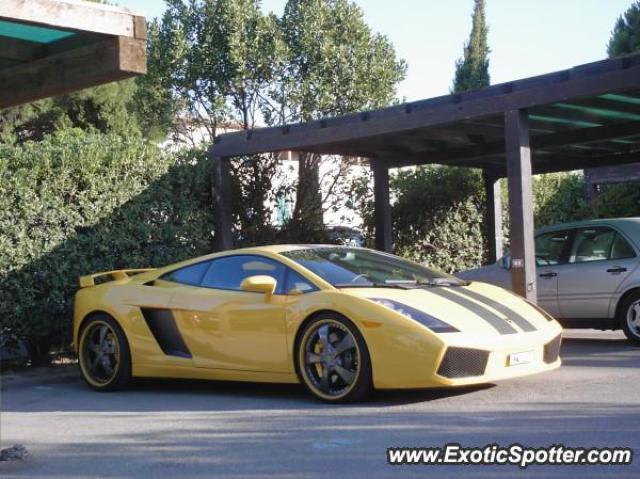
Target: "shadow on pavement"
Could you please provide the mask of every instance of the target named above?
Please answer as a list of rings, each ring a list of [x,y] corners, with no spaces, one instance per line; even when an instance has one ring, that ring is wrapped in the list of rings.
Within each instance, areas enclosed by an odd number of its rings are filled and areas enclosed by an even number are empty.
[[[405,405],[439,400],[462,395],[466,395],[492,388],[492,384],[450,389],[433,389],[376,391],[369,401],[357,404],[326,404],[314,398],[302,385],[175,379],[137,379],[130,390],[111,392],[96,392],[88,388],[78,375],[64,381],[4,388],[3,410],[9,412],[43,412],[50,411],[73,412],[153,412],[178,411],[222,411],[298,409],[348,408],[374,408],[385,406]]]
[[[563,361],[564,366],[598,367],[635,368],[640,367],[640,347],[637,346],[625,339],[597,338],[563,338],[563,340],[560,354]]]
[[[393,446],[441,446],[450,442],[480,446],[495,443],[505,446],[518,442],[534,447],[560,443],[570,446],[601,447],[621,446],[636,447],[631,439],[636,431],[640,409],[636,406],[622,410],[593,403],[557,404],[546,402],[523,405],[513,410],[486,412],[482,415],[460,411],[433,411],[423,414],[396,408],[383,415],[378,411],[355,409],[305,411],[303,417],[296,411],[241,411],[236,414],[173,413],[143,417],[128,414],[116,427],[106,423],[113,415],[86,418],[105,428],[97,440],[59,443],[44,438],[33,444],[33,450],[46,452],[46,458],[24,466],[23,471],[33,477],[41,470],[51,477],[68,477],[71,468],[82,472],[82,477],[165,477],[173,475],[205,478],[221,475],[237,478],[342,477],[347,470],[349,477],[426,477],[431,475],[448,478],[522,477],[533,478],[562,477],[599,478],[603,477],[636,478],[638,473],[637,465],[625,466],[531,466],[525,473],[514,466],[437,466],[437,470],[416,466],[395,469],[386,464],[385,448]]]

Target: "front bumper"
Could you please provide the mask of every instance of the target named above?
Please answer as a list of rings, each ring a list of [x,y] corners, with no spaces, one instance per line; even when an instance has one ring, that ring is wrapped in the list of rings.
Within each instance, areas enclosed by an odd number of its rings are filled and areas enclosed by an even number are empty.
[[[484,383],[523,376],[551,370],[558,368],[561,364],[559,353],[561,341],[561,334],[559,333],[553,337],[540,341],[516,341],[507,343],[489,348],[471,347],[464,345],[448,344],[443,350],[434,376],[435,382],[443,386],[459,386]],[[518,364],[511,364],[510,357],[517,354],[527,356],[528,361]]]

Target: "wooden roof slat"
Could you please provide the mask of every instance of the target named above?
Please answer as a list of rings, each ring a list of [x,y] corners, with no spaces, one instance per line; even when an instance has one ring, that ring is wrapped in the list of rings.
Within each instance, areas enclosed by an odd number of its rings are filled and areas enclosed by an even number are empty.
[[[11,68],[0,70],[0,109],[31,101],[35,98],[41,98],[61,94],[75,89],[79,89],[129,77],[136,74],[144,73],[146,69],[144,41],[124,37],[114,37],[103,41],[53,56],[18,65]]]
[[[620,138],[632,135],[637,135],[640,130],[640,122],[630,122],[628,123],[591,128],[586,128],[565,132],[533,136],[530,141],[532,149],[539,150],[575,144],[587,144],[591,142]],[[400,166],[407,166],[413,164],[445,164],[468,160],[504,155],[505,147],[504,140],[484,145],[452,149],[448,151],[436,154],[427,154],[407,155],[399,158],[393,165]]]
[[[317,152],[329,145],[344,144],[381,135],[392,135],[402,132],[455,125],[457,127],[463,122],[495,115],[500,115],[509,110],[533,108],[558,102],[568,102],[572,99],[599,95],[608,92],[621,92],[640,87],[640,55],[594,62],[568,70],[498,85],[461,94],[450,95],[369,112],[302,124],[291,125],[286,128],[271,128],[257,129],[251,132],[230,133],[219,137],[211,149],[211,155],[230,156],[283,150],[312,148]]]
[[[77,0],[0,0],[0,88],[0,109],[34,101],[45,97],[59,95],[113,81],[122,80],[146,72],[146,19],[123,8]]]

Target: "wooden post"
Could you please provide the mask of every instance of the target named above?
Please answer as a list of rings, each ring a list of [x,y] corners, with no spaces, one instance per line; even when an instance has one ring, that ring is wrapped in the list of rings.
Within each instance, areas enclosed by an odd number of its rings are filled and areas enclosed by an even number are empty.
[[[503,234],[502,211],[502,205],[500,181],[500,177],[495,173],[486,169],[483,172],[483,176],[486,199],[485,236],[485,241],[488,251],[488,262],[491,264],[496,262],[503,254]]]
[[[375,248],[382,251],[388,252],[392,252],[392,237],[391,208],[389,196],[389,170],[386,164],[381,159],[372,159],[371,162],[374,178],[374,211],[375,233]]]
[[[514,292],[532,301],[537,301],[536,284],[536,272],[534,239],[531,151],[530,153],[528,118],[527,110],[511,110],[505,112],[505,136],[507,169],[509,189],[509,204],[512,288]]]
[[[232,211],[230,158],[214,156],[212,158],[213,162],[212,173],[212,193],[214,210],[215,236],[216,250],[220,251],[233,248],[232,229]]]

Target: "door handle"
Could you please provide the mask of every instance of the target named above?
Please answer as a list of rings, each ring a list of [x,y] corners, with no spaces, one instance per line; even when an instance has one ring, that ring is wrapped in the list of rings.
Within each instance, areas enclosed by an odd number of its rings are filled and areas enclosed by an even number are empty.
[[[616,267],[608,269],[607,268],[607,272],[610,273],[622,273],[627,271],[627,268],[623,267]]]
[[[558,277],[556,272],[545,272],[540,274],[539,273],[539,277],[546,278]]]

